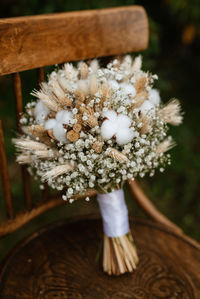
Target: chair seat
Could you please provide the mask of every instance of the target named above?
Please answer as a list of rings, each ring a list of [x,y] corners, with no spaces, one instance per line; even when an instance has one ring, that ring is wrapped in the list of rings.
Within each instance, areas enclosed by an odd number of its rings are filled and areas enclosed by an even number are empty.
[[[200,298],[200,250],[184,238],[169,231],[163,226],[144,220],[137,220],[131,221],[131,226],[137,247],[140,261],[138,267],[134,273],[125,274],[118,277],[111,277],[102,272],[101,260],[96,261],[97,252],[102,242],[102,228],[101,219],[80,219],[74,222],[69,221],[56,223],[46,227],[35,233],[17,246],[5,263],[1,272],[0,299],[52,299],[56,298],[85,299],[125,299],[178,298],[182,299],[191,298]]]

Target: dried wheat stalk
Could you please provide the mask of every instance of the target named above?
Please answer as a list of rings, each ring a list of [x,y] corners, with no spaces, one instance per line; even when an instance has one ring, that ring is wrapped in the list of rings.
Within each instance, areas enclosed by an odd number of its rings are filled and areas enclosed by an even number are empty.
[[[126,272],[131,272],[135,269],[138,262],[139,261],[135,245],[134,244],[132,236],[130,232],[127,234],[119,237],[111,238],[107,236],[104,233],[104,237],[103,260],[103,267],[104,271],[108,273],[110,275],[118,275],[122,274]]]

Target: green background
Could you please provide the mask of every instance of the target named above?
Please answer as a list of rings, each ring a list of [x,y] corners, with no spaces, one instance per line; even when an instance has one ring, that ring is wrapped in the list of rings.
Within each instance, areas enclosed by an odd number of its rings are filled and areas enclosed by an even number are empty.
[[[33,0],[25,1],[1,0],[0,18],[8,17],[87,9],[91,9],[136,4],[143,5],[147,11],[150,25],[150,41],[148,49],[142,53],[144,60],[144,69],[158,74],[159,78],[156,87],[160,89],[162,99],[166,103],[172,96],[180,99],[184,112],[184,122],[180,127],[171,128],[170,132],[178,145],[171,151],[172,157],[172,164],[163,174],[158,173],[152,178],[145,178],[140,181],[147,194],[159,209],[163,213],[182,228],[190,236],[200,241],[200,216],[200,193],[199,189],[200,177],[199,173],[200,167],[200,139],[199,120],[200,98],[199,94],[200,78],[200,6],[199,1],[191,0],[137,1],[89,1]],[[9,165],[9,172],[12,184],[12,192],[14,204],[16,211],[20,211],[24,209],[20,175],[20,170],[15,161],[14,148],[10,139],[15,136],[16,129],[15,122],[15,109],[12,86],[12,76],[0,77],[0,118],[2,119],[5,136],[6,149]],[[96,201],[92,200],[88,203],[83,200],[66,205],[46,213],[11,235],[6,237],[0,241],[0,260],[4,257],[17,241],[36,229],[40,226],[58,219],[81,214],[94,213],[98,212]],[[30,91],[37,86],[36,75],[35,71],[22,72],[23,95],[25,103],[30,100]],[[130,214],[142,217],[146,217],[126,191]],[[2,189],[0,189],[0,219],[5,219]],[[39,199],[38,182],[33,182],[32,188],[34,201]]]

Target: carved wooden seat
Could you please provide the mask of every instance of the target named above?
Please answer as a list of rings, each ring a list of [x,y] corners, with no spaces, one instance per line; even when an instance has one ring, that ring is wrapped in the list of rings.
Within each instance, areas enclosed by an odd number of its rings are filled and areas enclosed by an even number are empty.
[[[139,253],[140,261],[138,268],[134,273],[117,277],[109,277],[103,273],[100,262],[95,262],[102,235],[101,221],[93,217],[56,223],[41,229],[16,246],[0,267],[0,299],[65,298],[90,298],[95,299],[102,298],[200,298],[200,245],[183,234],[181,230],[157,210],[143,192],[137,182],[129,182],[130,190],[134,197],[149,216],[158,223],[138,219],[134,221],[134,234]],[[37,69],[39,81],[44,80],[44,67],[65,62],[98,57],[116,55],[144,50],[148,43],[148,23],[144,8],[137,6],[130,6],[117,8],[36,16],[5,19],[0,19],[0,75],[12,74],[15,94],[17,124],[20,131],[19,116],[23,109],[20,71],[32,69]],[[1,172],[4,192],[7,220],[0,223],[0,237],[5,236],[13,232],[32,219],[46,211],[64,203],[59,196],[49,197],[47,192],[43,192],[40,203],[35,205],[32,200],[29,176],[24,166],[22,172],[26,210],[16,215],[13,208],[11,192],[3,138],[2,126],[0,121],[0,152]]]

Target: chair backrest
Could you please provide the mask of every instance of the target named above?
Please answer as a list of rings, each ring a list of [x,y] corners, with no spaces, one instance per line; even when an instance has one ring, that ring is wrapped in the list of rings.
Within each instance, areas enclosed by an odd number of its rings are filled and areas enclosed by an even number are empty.
[[[123,7],[95,10],[90,10],[24,17],[10,18],[0,20],[0,76],[5,75],[12,74],[13,78],[14,91],[14,95],[16,106],[16,117],[18,130],[20,131],[20,124],[19,122],[20,114],[23,110],[22,88],[20,72],[26,70],[37,69],[38,73],[38,82],[44,81],[44,67],[69,61],[76,61],[90,58],[124,54],[124,53],[141,51],[147,48],[148,42],[148,20],[144,9],[140,6],[127,6]],[[0,237],[12,232],[30,220],[47,210],[63,203],[62,198],[48,198],[48,192],[43,192],[42,198],[48,199],[33,207],[32,203],[29,174],[24,166],[21,167],[23,187],[26,206],[26,211],[15,216],[13,207],[10,184],[3,137],[2,126],[0,121],[0,157],[1,165],[0,169],[2,178],[6,210],[8,219],[0,224]]]

